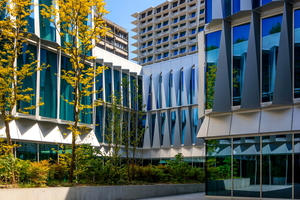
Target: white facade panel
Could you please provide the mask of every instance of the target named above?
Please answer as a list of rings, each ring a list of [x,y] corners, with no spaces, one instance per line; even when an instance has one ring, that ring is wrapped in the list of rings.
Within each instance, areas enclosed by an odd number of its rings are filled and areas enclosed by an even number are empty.
[[[238,113],[233,113],[232,116],[232,121],[230,135],[243,134],[259,133],[260,117],[260,112],[258,111],[254,112]]]

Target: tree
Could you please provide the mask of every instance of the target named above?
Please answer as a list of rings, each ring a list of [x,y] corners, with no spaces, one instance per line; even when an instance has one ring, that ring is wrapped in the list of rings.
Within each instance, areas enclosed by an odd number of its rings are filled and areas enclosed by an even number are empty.
[[[27,43],[26,45],[27,39],[31,35],[27,33],[28,29],[28,19],[33,10],[29,9],[33,5],[31,0],[2,0],[0,3],[0,25],[1,29],[0,34],[0,105],[1,117],[4,122],[5,126],[6,139],[8,147],[6,153],[6,154],[13,153],[13,146],[10,131],[9,123],[15,119],[16,111],[23,113],[28,113],[28,110],[33,109],[37,106],[34,100],[33,88],[27,87],[25,83],[29,81],[28,78],[33,75],[37,68],[37,61],[34,57],[33,53],[26,49]],[[28,62],[16,64],[17,59],[22,56],[26,56]]]
[[[138,163],[138,149],[141,145],[144,134],[146,127],[143,127],[143,122],[144,114],[143,110],[144,106],[142,103],[142,97],[139,91],[139,87],[136,82],[136,80],[128,80],[127,76],[122,79],[122,83],[121,85],[123,92],[115,91],[112,97],[112,103],[106,103],[106,107],[109,111],[107,117],[110,121],[106,123],[105,132],[105,139],[108,146],[112,151],[111,158],[114,164],[118,165],[122,157],[126,164],[127,175],[128,181],[132,181],[135,175],[135,167]],[[122,148],[124,150],[124,154],[120,153]],[[129,98],[130,100],[130,106],[129,103]]]
[[[53,6],[41,5],[41,15],[52,23],[61,37],[62,43],[60,50],[69,56],[72,67],[70,70],[61,70],[61,79],[66,81],[73,89],[73,99],[67,99],[61,96],[63,100],[73,107],[74,118],[74,122],[70,123],[68,128],[72,133],[72,151],[70,167],[69,182],[73,183],[73,178],[75,162],[75,156],[76,140],[79,135],[87,132],[87,127],[80,124],[83,115],[91,114],[92,108],[101,104],[101,99],[94,101],[87,100],[92,97],[92,95],[100,91],[94,89],[95,79],[102,71],[105,67],[101,66],[96,66],[93,62],[95,57],[91,55],[91,51],[100,40],[101,37],[105,36],[108,30],[102,16],[106,14],[105,4],[103,0],[55,0]]]
[[[269,34],[273,34],[281,32],[281,23],[279,22],[275,23],[277,24],[272,24],[272,26],[270,30],[269,29]]]

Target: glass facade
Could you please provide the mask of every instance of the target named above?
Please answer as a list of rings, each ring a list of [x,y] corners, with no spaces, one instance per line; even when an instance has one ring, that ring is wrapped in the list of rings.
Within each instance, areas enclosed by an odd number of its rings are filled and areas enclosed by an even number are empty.
[[[53,144],[38,144],[39,146],[39,160],[47,160],[52,159],[50,160],[56,161],[58,158],[58,149],[59,151],[58,147],[60,146]]]
[[[120,97],[121,93],[121,79],[120,75],[121,75],[120,71],[116,70],[112,70],[114,71],[114,94],[118,99],[122,97]]]
[[[74,110],[73,105],[71,105],[67,102],[72,102],[74,99],[74,89],[66,80],[62,79],[61,78],[60,95],[61,95],[60,102],[60,119],[72,121],[74,121]],[[64,70],[67,71],[72,70],[72,65],[69,58],[62,56],[61,59],[61,65],[62,75]]]
[[[300,10],[295,10],[294,13],[294,52],[294,98],[300,98],[300,19]],[[299,20],[296,20],[297,19]]]
[[[164,133],[165,126],[167,122],[166,121],[166,113],[161,113],[161,145],[163,145],[164,136],[165,132]]]
[[[233,14],[239,12],[240,10],[240,8],[241,0],[233,0],[233,7],[232,5],[233,9]]]
[[[187,110],[182,110],[181,113],[181,144],[184,144],[185,142],[186,131],[187,121]]]
[[[33,11],[30,15],[26,17],[27,23],[26,27],[27,31],[31,33],[35,33],[34,18],[34,5],[31,5],[29,9]]]
[[[276,69],[277,65],[278,49],[281,29],[282,21],[282,15],[278,15],[276,16],[263,19],[262,20],[262,102],[266,102],[274,100],[273,99],[273,95],[275,83]]]
[[[153,144],[154,135],[155,129],[156,115],[157,114],[151,114],[151,147]]]
[[[207,159],[206,165],[207,177],[207,189],[206,194],[210,196],[228,196],[239,197],[281,199],[292,199],[294,190],[294,199],[299,199],[299,161],[299,152],[300,134],[280,134],[276,135],[254,136],[234,138],[209,140],[206,141]],[[294,178],[294,185],[292,183]]]
[[[123,103],[124,106],[128,107],[129,105],[129,88],[127,87],[122,87]],[[124,73],[122,73],[122,83],[123,81],[128,82],[128,75]]]
[[[264,5],[268,3],[272,2],[272,0],[261,0],[261,5]]]
[[[206,63],[207,61],[206,68],[206,89],[205,93],[206,99],[206,109],[212,109],[213,105],[214,93],[214,89],[215,85],[216,75],[218,64],[219,51],[221,35],[221,31],[217,31],[209,34],[206,34]]]
[[[171,111],[171,118],[170,122],[171,134],[171,145],[175,144],[174,143],[175,130],[176,120],[176,111]]]
[[[212,19],[212,1],[214,0],[205,0],[205,11],[206,9],[205,14],[205,23],[209,23]]]
[[[232,28],[233,34],[233,81],[232,85],[233,89],[233,106],[240,105],[241,103],[241,96],[244,79],[244,75],[246,63],[248,45],[248,41],[250,28],[250,24],[246,24],[238,26]]]
[[[49,65],[51,66],[45,69],[40,72],[40,96],[45,105],[41,106],[40,107],[40,116],[48,117],[52,118],[56,118],[57,116],[56,109],[57,111],[57,75],[56,77],[57,71],[57,54],[47,50],[41,48],[40,53],[40,59],[41,63],[46,63],[44,64]]]
[[[195,144],[196,142],[196,137],[198,133],[197,130],[198,132],[198,108],[193,108],[195,109],[192,109],[191,117],[192,121],[192,143]]]
[[[20,142],[15,143],[21,146],[17,148],[16,149],[16,157],[24,160],[37,161],[38,161],[38,152],[37,145],[39,144],[34,143]]]
[[[110,102],[111,102],[112,88],[112,70],[113,69],[109,68],[104,71],[105,79],[105,101]]]
[[[26,92],[26,94],[35,94],[32,97],[31,101],[29,102],[20,101],[18,104],[18,108],[16,109],[20,109],[24,110],[24,108],[29,107],[33,105],[36,105],[36,81],[37,81],[36,77],[36,73],[32,74],[34,75],[28,77],[23,80],[22,88],[24,89],[28,88],[32,88],[33,90],[29,92]],[[24,44],[22,50],[22,54],[20,54],[17,60],[17,65],[18,67],[22,67],[24,65],[32,63],[36,58],[37,60],[37,47],[29,44],[27,45]],[[31,109],[29,110],[25,110],[27,113],[31,115],[35,115],[36,111],[35,109]],[[32,56],[28,53],[24,53],[27,51],[34,55]]]
[[[192,68],[191,71],[190,86],[189,96],[188,100],[188,104],[193,104],[198,103],[195,101],[196,93],[196,83],[197,85],[196,73],[195,68]]]
[[[41,14],[40,15],[40,37],[43,39],[55,42],[56,40],[56,30],[53,24],[54,23],[51,23],[49,19],[43,18]],[[44,5],[51,6],[52,4],[52,0],[39,0],[39,4],[46,4]]]
[[[104,110],[103,106],[99,106],[97,107],[96,108],[96,120],[95,124],[96,124],[95,130],[95,134],[98,141],[99,142],[103,142],[103,108]]]
[[[96,99],[100,99],[103,100],[103,73],[99,74],[96,78],[96,90],[100,91],[96,94]],[[98,66],[96,67],[101,66],[103,66],[99,64],[95,64]]]

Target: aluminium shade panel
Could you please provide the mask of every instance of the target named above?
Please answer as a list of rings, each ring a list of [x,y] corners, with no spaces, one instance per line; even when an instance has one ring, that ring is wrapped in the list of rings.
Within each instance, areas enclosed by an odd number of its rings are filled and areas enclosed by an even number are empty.
[[[170,130],[171,132],[170,128],[170,124],[169,122],[171,121],[170,117],[170,113],[168,110],[166,113],[166,117],[165,121],[164,130],[163,141],[162,148],[170,148],[171,146],[171,139]]]
[[[150,132],[150,128],[147,128],[145,131],[144,135],[143,146],[144,149],[150,149],[151,147],[151,139],[150,134],[151,134]],[[147,115],[146,120],[146,127],[150,127],[151,126],[151,122],[150,120],[151,118],[151,114],[149,113],[145,114]]]
[[[160,124],[161,124],[160,121],[161,121],[159,115],[160,117],[160,112],[157,111],[156,114],[155,123],[153,137],[153,143],[152,148],[160,148],[161,146],[161,139]]]
[[[186,119],[186,123],[184,139],[184,146],[192,146],[192,136],[191,121],[191,111],[193,110],[189,109],[187,110]]]
[[[293,103],[293,73],[293,30],[291,29],[293,21],[293,5],[288,2],[284,2],[284,10],[283,14],[279,46],[276,72],[275,83],[274,91],[273,104],[283,104],[287,105]]]
[[[230,135],[250,134],[259,132],[260,122],[260,118],[261,114],[260,110],[255,111],[240,113],[233,113],[232,116],[232,120],[231,124]]]
[[[171,97],[168,97],[168,93],[169,79],[169,74],[171,73],[164,71],[161,73],[162,79],[162,85],[161,92],[162,104],[161,106],[162,108],[166,108],[167,107],[166,102],[167,104],[167,99]]]
[[[151,92],[151,97],[149,98],[152,98],[152,110],[160,109],[157,106],[158,96],[158,92],[159,80],[159,76],[161,76],[157,73],[153,73],[155,74],[152,74],[152,80],[151,85],[152,83],[151,87],[152,91]]]
[[[213,111],[216,112],[227,112],[231,111],[231,75],[230,77],[231,68],[231,23],[228,21],[223,20],[222,24],[222,28],[220,46],[219,51],[218,66],[216,76],[213,104]]]
[[[231,114],[224,114],[220,115],[210,116],[209,124],[208,128],[207,137],[224,136],[229,135],[230,133],[230,129],[232,117]]]

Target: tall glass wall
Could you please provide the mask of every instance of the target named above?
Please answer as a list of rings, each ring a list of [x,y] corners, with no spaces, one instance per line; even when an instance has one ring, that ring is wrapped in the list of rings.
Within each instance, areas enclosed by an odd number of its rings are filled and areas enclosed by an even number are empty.
[[[37,145],[39,144],[33,143],[21,142],[17,142],[18,145],[20,145],[20,147],[16,148],[16,157],[25,160],[38,161],[38,153]]]
[[[103,100],[103,73],[99,74],[96,78],[96,90],[100,91],[96,94],[96,99],[100,99]],[[103,65],[97,64],[95,65],[100,66],[101,66]]]
[[[34,5],[31,5],[29,9],[33,11],[30,15],[26,17],[27,23],[26,27],[27,31],[31,33],[35,33],[34,18]]]
[[[172,104],[171,95],[172,97],[171,93],[173,86],[173,75],[174,74],[170,73],[169,78],[168,90],[167,103],[167,107],[172,107]]]
[[[171,118],[170,122],[171,136],[171,145],[175,144],[174,143],[175,130],[176,118],[176,111],[171,111]]]
[[[190,86],[190,91],[188,100],[188,104],[194,104],[196,103],[195,99],[196,93],[196,72],[195,68],[192,68],[191,71]]]
[[[250,28],[250,24],[245,24],[239,26],[233,27],[233,81],[232,85],[233,89],[233,106],[240,105],[241,103],[241,95],[243,86],[244,74],[245,70],[247,53],[248,45],[248,41]]]
[[[153,141],[155,129],[156,115],[157,114],[151,114],[151,147],[153,145]]]
[[[282,21],[282,15],[278,15],[273,17],[262,19],[262,102],[266,102],[271,101],[273,100],[273,96],[275,81],[277,62],[278,49],[281,29]]]
[[[192,122],[192,143],[195,144],[196,142],[197,131],[198,123],[198,108],[194,108],[194,110],[193,108],[191,114],[192,116],[191,115]]]
[[[112,70],[113,69],[109,68],[104,71],[105,79],[105,101],[110,102],[111,102],[112,88]]]
[[[207,181],[206,194],[210,196],[226,196],[255,198],[278,199],[292,199],[294,190],[294,199],[300,199],[299,187],[300,183],[299,175],[300,169],[300,134],[283,134],[281,135],[272,135],[232,138],[228,139],[221,139],[207,140],[206,143],[207,156],[206,163]]]
[[[215,140],[208,140],[206,143],[206,150],[207,154],[206,161],[207,179],[206,190],[206,195],[217,196],[231,196],[232,182],[231,176],[232,172],[232,166],[231,164],[232,160],[231,139],[219,139]]]
[[[40,96],[45,105],[39,107],[40,109],[40,116],[55,118],[57,117],[56,113],[57,107],[57,75],[56,77],[57,71],[57,54],[47,50],[43,49],[41,49],[40,53],[40,57],[41,63],[46,63],[44,64],[49,65],[51,66],[45,69],[40,72]]]
[[[185,142],[186,129],[187,123],[187,110],[182,110],[181,113],[181,144],[184,144]]]
[[[240,8],[241,0],[233,0],[233,7],[232,5],[233,9],[233,14],[239,12],[240,10]]]
[[[27,107],[29,107],[33,105],[36,105],[36,73],[32,74],[34,75],[28,77],[23,80],[23,89],[30,88],[34,89],[33,90],[29,92],[25,92],[28,94],[34,94],[34,96],[32,96],[32,100],[29,102],[20,101],[18,105],[18,110],[19,108],[23,109]],[[35,60],[37,59],[37,47],[29,44],[27,45],[24,44],[22,50],[23,54],[19,55],[18,59],[17,60],[17,66],[20,67],[26,64],[30,64],[31,63]],[[27,113],[31,115],[35,115],[36,111],[35,109],[30,109],[32,110],[26,110]],[[29,51],[33,56],[27,53],[24,52]]]
[[[207,62],[206,69],[206,89],[205,93],[206,97],[206,109],[212,109],[213,105],[214,93],[214,89],[215,85],[216,75],[218,64],[219,51],[221,35],[221,31],[217,31],[209,34],[206,34],[206,64]]]
[[[127,87],[122,87],[123,101],[123,105],[127,107],[129,106],[129,95],[128,97],[129,93],[129,88]],[[124,73],[122,73],[122,81],[128,81],[128,75]]]
[[[167,122],[166,121],[166,113],[161,113],[161,145],[163,145],[163,141],[165,133],[165,131],[164,130]]]
[[[116,70],[113,70],[114,74],[114,92],[115,90],[114,96],[115,94],[117,98],[122,98],[120,97],[121,91],[121,80],[120,73],[121,75],[120,71]]]
[[[205,3],[205,11],[206,9],[205,14],[205,22],[208,23],[212,20],[212,1],[214,0],[206,0]]]
[[[103,142],[103,127],[104,129],[103,124],[103,106],[100,106],[96,107],[96,120],[95,124],[97,125],[95,128],[95,134],[98,141],[99,142]]]
[[[60,105],[60,119],[72,121],[74,121],[74,110],[73,105],[71,105],[67,102],[71,102],[74,100],[74,96],[73,91],[74,93],[74,88],[63,79],[61,79],[60,94],[61,92]],[[63,70],[67,71],[72,70],[72,66],[69,58],[62,56],[61,59],[61,70]]]
[[[40,36],[42,39],[49,40],[55,42],[56,40],[56,31],[54,26],[53,23],[51,23],[49,19],[43,18],[41,14],[40,15]],[[48,6],[51,6],[52,4],[52,0],[39,0],[39,4],[44,4]]]
[[[300,19],[300,10],[295,10],[294,13],[294,97],[296,98],[300,98]]]

